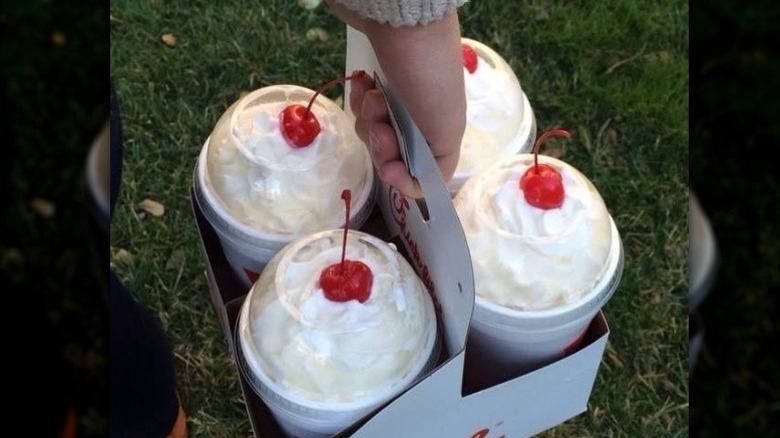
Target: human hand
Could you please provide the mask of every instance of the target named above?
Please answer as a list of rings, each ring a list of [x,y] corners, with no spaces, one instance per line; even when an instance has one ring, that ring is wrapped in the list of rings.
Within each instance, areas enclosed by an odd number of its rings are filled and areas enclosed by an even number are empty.
[[[456,11],[445,15],[441,20],[424,25],[396,27],[361,18],[338,3],[329,1],[329,6],[344,22],[365,34],[371,43],[388,83],[396,93],[427,140],[444,180],[449,181],[454,174],[460,154],[461,143],[466,123],[466,103],[460,40],[460,28]],[[391,125],[384,97],[369,75],[352,82],[349,99],[352,111],[356,117],[355,128],[359,137],[367,144],[379,178],[408,196],[416,198],[423,197],[419,185],[411,176],[401,158],[395,133]]]

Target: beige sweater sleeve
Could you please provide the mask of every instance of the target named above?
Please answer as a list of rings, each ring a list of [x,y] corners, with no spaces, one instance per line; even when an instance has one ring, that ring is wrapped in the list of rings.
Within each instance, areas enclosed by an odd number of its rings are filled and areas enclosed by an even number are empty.
[[[371,19],[380,23],[387,23],[394,27],[424,24],[440,20],[445,14],[468,2],[470,0],[335,0],[349,9],[358,13],[361,17]]]

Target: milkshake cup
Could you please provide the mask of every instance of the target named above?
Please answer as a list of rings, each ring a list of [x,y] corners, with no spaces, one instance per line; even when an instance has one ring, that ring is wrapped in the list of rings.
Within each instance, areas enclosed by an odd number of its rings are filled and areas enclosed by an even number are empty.
[[[90,209],[93,210],[95,218],[102,228],[104,232],[108,233],[108,224],[110,213],[110,127],[110,123],[106,121],[98,134],[94,139],[91,145],[87,158],[85,172],[85,181],[88,192],[87,193],[90,205]]]
[[[718,257],[717,242],[709,219],[693,190],[689,190],[689,197],[689,290],[689,376],[692,376],[704,339],[705,333],[703,321],[699,313],[699,307],[713,287],[717,271]]]
[[[529,101],[520,84],[518,78],[506,60],[490,47],[478,41],[467,38],[461,38],[464,55],[464,81],[466,90],[467,110],[467,123],[462,142],[460,159],[453,177],[447,184],[452,196],[458,192],[466,180],[498,159],[514,154],[528,152],[532,148],[536,133],[536,123],[534,114]],[[466,51],[472,50],[472,62],[467,63]]]
[[[689,191],[689,213],[688,217],[689,225],[689,314],[694,314],[698,309],[700,305],[712,288],[717,268],[717,246],[711,224],[698,199],[694,192]]]
[[[321,125],[321,130],[312,143],[305,147],[294,147],[283,137],[279,116],[286,107],[292,104],[306,105],[315,92],[303,87],[292,85],[273,85],[253,91],[235,102],[220,118],[201,150],[193,177],[196,198],[204,215],[216,231],[230,266],[246,287],[251,286],[265,265],[282,247],[298,238],[314,232],[341,227],[345,223],[337,193],[348,188],[355,194],[350,228],[359,228],[369,216],[375,203],[377,185],[370,157],[363,143],[359,140],[347,115],[336,103],[321,94],[315,99],[311,109]]]
[[[95,256],[96,266],[101,283],[102,290],[108,293],[109,287],[109,266],[105,262],[105,248],[109,245],[111,209],[110,152],[111,125],[108,119],[93,140],[86,158],[83,181],[83,199],[86,212],[92,252]],[[118,131],[113,133],[118,136]]]
[[[343,230],[330,230],[309,235],[294,241],[273,257],[249,292],[242,306],[237,323],[236,340],[239,368],[251,387],[266,404],[282,429],[289,436],[305,438],[331,436],[382,406],[420,379],[436,364],[439,346],[436,315],[430,295],[407,261],[389,244],[369,234],[357,231],[349,231],[345,259],[361,261],[374,273],[369,295],[363,300],[334,301],[326,294],[321,275],[325,268],[339,262],[342,251]]]
[[[484,372],[503,378],[532,370],[553,362],[577,350],[593,318],[613,295],[621,278],[623,267],[622,243],[617,229],[600,195],[588,179],[575,168],[555,158],[538,155],[538,162],[556,169],[561,174],[565,195],[559,208],[542,209],[528,203],[518,182],[534,164],[534,154],[519,154],[497,162],[469,180],[455,198],[454,202],[468,241],[475,277],[475,308],[471,322],[467,352]]]

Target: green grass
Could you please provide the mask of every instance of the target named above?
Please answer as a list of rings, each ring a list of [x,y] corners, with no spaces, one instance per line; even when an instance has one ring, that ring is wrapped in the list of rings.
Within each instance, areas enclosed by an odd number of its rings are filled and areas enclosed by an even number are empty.
[[[604,310],[612,331],[587,412],[549,431],[543,436],[688,436],[687,326],[687,278],[688,76],[687,3],[669,1],[513,2],[478,0],[461,8],[462,35],[485,42],[505,57],[517,73],[533,107],[541,128],[558,125],[570,128],[576,136],[566,143],[564,159],[583,171],[598,187],[617,223],[626,250],[626,266],[621,286]],[[322,7],[307,12],[288,0],[245,2],[115,0],[111,8],[111,71],[122,105],[126,138],[123,186],[112,228],[112,249],[129,251],[131,259],[112,260],[121,277],[160,318],[173,341],[182,400],[188,411],[191,434],[196,437],[246,437],[250,430],[232,362],[208,294],[188,193],[195,159],[218,116],[243,93],[269,84],[290,83],[312,86],[343,73],[345,27]],[[143,214],[135,206],[146,197],[164,203],[167,212],[160,219]],[[319,26],[329,33],[328,41],[308,41],[306,31]],[[178,38],[175,47],[165,46],[159,38],[169,32]]]

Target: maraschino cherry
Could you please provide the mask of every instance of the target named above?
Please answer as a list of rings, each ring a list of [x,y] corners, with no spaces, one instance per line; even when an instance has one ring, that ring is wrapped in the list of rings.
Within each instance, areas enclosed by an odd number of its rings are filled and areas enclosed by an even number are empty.
[[[476,70],[478,66],[478,56],[476,52],[472,47],[465,43],[461,43],[462,57],[463,66],[471,73],[473,74]]]
[[[321,131],[320,125],[315,115],[311,110],[314,101],[318,95],[331,86],[346,81],[361,77],[366,74],[362,69],[352,74],[352,75],[332,80],[318,87],[315,93],[311,98],[307,106],[299,104],[294,104],[286,106],[280,115],[280,128],[284,138],[291,147],[298,148],[309,146]]]
[[[373,278],[372,271],[367,265],[359,261],[345,260],[350,209],[351,191],[347,189],[342,192],[341,197],[346,203],[346,219],[344,227],[344,232],[341,261],[325,268],[321,273],[319,283],[327,299],[336,302],[344,302],[355,299],[362,303],[369,299]]]
[[[560,207],[563,203],[565,193],[561,175],[554,167],[544,164],[538,164],[538,152],[541,144],[549,138],[554,136],[570,138],[571,134],[567,131],[562,129],[552,129],[544,132],[538,137],[534,145],[533,151],[534,157],[534,165],[523,174],[519,182],[520,187],[523,192],[526,201],[531,205],[541,209],[548,210]]]

